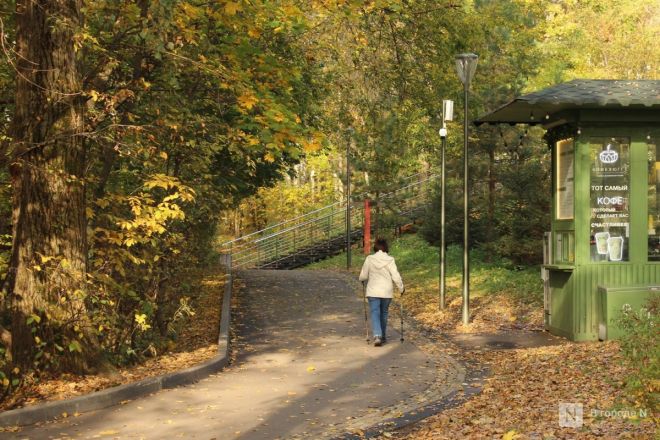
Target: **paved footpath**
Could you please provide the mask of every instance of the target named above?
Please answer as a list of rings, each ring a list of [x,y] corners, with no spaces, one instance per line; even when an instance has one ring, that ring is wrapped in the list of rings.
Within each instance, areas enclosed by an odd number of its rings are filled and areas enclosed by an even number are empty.
[[[322,439],[360,430],[437,400],[458,389],[465,376],[465,370],[447,355],[437,353],[430,355],[409,342],[399,343],[398,320],[391,316],[389,335],[391,341],[382,347],[373,347],[365,342],[364,317],[358,284],[347,275],[335,272],[298,270],[294,271],[245,271],[238,275],[245,283],[238,295],[238,310],[234,317],[236,359],[227,369],[191,386],[165,391],[126,404],[39,426],[27,427],[17,433],[1,433],[2,438],[30,439],[103,438],[139,439],[286,439],[297,438]]]

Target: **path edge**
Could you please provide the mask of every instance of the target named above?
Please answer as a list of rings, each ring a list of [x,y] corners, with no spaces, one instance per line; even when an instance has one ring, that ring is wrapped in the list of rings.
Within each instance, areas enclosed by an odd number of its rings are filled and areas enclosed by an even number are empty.
[[[231,318],[232,274],[227,270],[222,302],[219,334],[218,341],[218,354],[213,358],[207,361],[189,368],[158,376],[147,378],[139,381],[113,387],[69,399],[49,402],[7,411],[0,413],[0,427],[19,426],[29,425],[54,419],[60,417],[64,414],[70,415],[102,409],[152,394],[161,390],[174,388],[196,382],[224,368],[229,362],[229,330]]]

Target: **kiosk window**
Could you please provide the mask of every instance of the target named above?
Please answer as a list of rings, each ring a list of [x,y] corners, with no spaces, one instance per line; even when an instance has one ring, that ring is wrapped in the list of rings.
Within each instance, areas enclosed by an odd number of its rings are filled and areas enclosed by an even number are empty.
[[[574,219],[574,142],[571,138],[557,142],[556,151],[556,176],[557,180],[556,185],[556,218],[560,220]]]
[[[660,261],[660,147],[655,140],[649,140],[648,143],[648,261]]]
[[[628,138],[610,138],[594,137],[589,140],[590,168],[590,208],[591,212],[590,227],[590,247],[591,261],[628,261],[628,246],[630,235],[630,212],[629,208],[630,188],[630,143]]]

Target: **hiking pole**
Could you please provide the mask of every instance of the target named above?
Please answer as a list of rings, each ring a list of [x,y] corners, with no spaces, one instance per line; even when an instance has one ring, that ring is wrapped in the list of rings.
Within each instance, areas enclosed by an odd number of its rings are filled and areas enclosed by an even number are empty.
[[[368,320],[367,316],[366,297],[366,284],[363,280],[362,284],[363,290],[363,300],[364,320],[365,324],[366,340],[367,344],[369,344],[369,337]]]
[[[404,337],[403,316],[403,302],[402,304],[403,295],[405,292],[405,287],[404,289],[401,293],[401,297],[399,302],[400,306],[400,337],[401,335],[400,342],[403,343],[404,341]]]

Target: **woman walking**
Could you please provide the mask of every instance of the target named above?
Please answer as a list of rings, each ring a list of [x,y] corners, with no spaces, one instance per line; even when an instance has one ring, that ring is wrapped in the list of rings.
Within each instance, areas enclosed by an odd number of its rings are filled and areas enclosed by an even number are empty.
[[[363,282],[367,282],[366,295],[368,299],[375,346],[380,346],[387,341],[386,333],[388,313],[389,306],[393,297],[393,281],[401,294],[405,291],[401,277],[397,269],[394,258],[388,255],[388,245],[386,240],[382,239],[377,239],[374,246],[374,254],[368,256],[365,261],[358,279]]]

